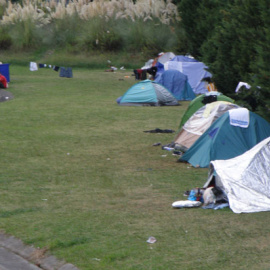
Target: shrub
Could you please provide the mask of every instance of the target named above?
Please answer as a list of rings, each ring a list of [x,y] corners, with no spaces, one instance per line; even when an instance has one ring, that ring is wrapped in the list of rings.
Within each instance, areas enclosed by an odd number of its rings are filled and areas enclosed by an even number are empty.
[[[12,41],[13,46],[17,49],[28,49],[37,48],[40,44],[40,29],[45,25],[49,23],[49,20],[44,12],[40,9],[38,9],[37,5],[29,2],[27,5],[22,6],[19,4],[13,4],[9,2],[2,19],[1,23],[8,31],[13,42]]]
[[[2,28],[0,28],[0,48],[1,50],[5,50],[10,48],[12,44],[12,40],[10,36],[6,30]]]
[[[76,14],[75,14],[71,16],[67,16],[61,19],[54,19],[51,23],[47,30],[47,37],[43,39],[45,44],[50,44],[57,47],[64,47],[69,45],[76,46],[77,44],[77,37],[80,32],[81,25],[81,21]]]
[[[106,21],[98,17],[83,23],[83,27],[80,33],[80,45],[84,50],[89,51],[93,50],[108,51],[118,51],[123,49],[123,39],[121,34],[115,26],[112,20]]]

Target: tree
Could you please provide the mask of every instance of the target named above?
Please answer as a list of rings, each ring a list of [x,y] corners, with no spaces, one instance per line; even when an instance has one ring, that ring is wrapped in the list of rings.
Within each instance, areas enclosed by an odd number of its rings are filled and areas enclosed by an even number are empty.
[[[228,0],[221,1],[217,0],[181,0],[178,5],[182,22],[181,24],[185,31],[186,36],[188,40],[188,46],[187,51],[193,56],[198,59],[202,58],[202,53],[201,49],[203,45],[212,35],[215,31],[215,28],[219,25],[220,19],[220,9],[227,5]]]
[[[269,83],[270,77],[270,4],[269,0],[228,0],[224,1],[214,0],[181,0],[179,4],[180,15],[182,19],[182,27],[184,28],[188,46],[186,50],[196,58],[202,61],[208,66],[219,91],[237,99],[239,103],[260,114],[268,118],[270,111],[270,87]],[[235,96],[235,89],[240,80],[247,82],[253,87],[248,91],[241,91],[243,92]]]
[[[258,105],[256,110],[259,114],[264,116],[269,122],[270,120],[270,67],[270,14],[270,2],[267,0],[258,0],[258,9],[260,21],[260,25],[257,31],[257,38],[255,48],[257,55],[256,59],[251,65],[254,76],[254,84],[257,89],[257,93]]]

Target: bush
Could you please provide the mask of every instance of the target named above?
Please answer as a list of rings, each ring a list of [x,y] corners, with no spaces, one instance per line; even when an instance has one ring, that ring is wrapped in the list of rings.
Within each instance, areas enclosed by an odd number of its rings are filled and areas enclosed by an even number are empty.
[[[34,23],[30,20],[25,20],[20,22],[19,22],[14,25],[9,25],[7,28],[8,33],[12,40],[12,46],[16,49],[35,49],[39,47],[40,45],[40,34]]]
[[[6,50],[10,48],[12,44],[12,41],[10,36],[6,30],[1,28],[0,29],[0,49],[2,50]]]
[[[78,42],[77,37],[80,32],[82,22],[76,14],[75,14],[71,16],[65,16],[64,18],[60,19],[54,19],[46,29],[47,34],[43,39],[43,40],[46,45],[50,45],[63,48],[70,45],[72,46],[76,46]]]
[[[122,38],[123,42],[123,47],[126,51],[133,52],[142,52],[146,54],[156,55],[162,51],[176,51],[178,47],[179,43],[179,38],[177,35],[174,27],[170,25],[161,24],[158,20],[152,20],[144,21],[143,19],[139,19],[135,22],[124,20],[119,20],[115,26],[116,32],[120,34]]]
[[[120,31],[115,27],[115,23],[111,21],[107,21],[103,19],[97,17],[89,21],[84,21],[82,25],[81,31],[79,35],[79,46],[85,51],[90,52],[91,50],[108,51],[119,51],[123,49],[123,39]]]

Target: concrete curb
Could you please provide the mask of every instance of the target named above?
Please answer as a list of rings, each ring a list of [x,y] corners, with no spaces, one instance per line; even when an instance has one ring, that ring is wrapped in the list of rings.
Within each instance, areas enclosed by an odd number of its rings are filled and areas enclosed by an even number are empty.
[[[10,266],[16,264],[16,260],[19,264],[20,260],[22,264],[23,260],[26,266],[27,261],[29,268],[22,268],[26,270],[28,269],[31,270],[35,269],[50,270],[79,270],[78,268],[71,264],[57,259],[56,257],[49,255],[45,249],[40,249],[25,245],[22,241],[18,239],[13,236],[9,236],[2,232],[0,232],[0,247],[3,247],[0,250],[0,256],[6,256],[5,262],[0,261],[0,270],[14,270],[17,268],[6,268],[14,266]],[[10,260],[10,263],[7,261]]]

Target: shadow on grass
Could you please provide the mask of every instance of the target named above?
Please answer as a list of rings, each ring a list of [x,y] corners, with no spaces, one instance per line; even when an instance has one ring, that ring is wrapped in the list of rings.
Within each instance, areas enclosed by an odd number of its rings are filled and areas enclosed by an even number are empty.
[[[0,218],[6,218],[16,215],[22,214],[29,213],[37,211],[38,211],[42,208],[34,207],[36,208],[21,208],[10,211],[0,211]]]

